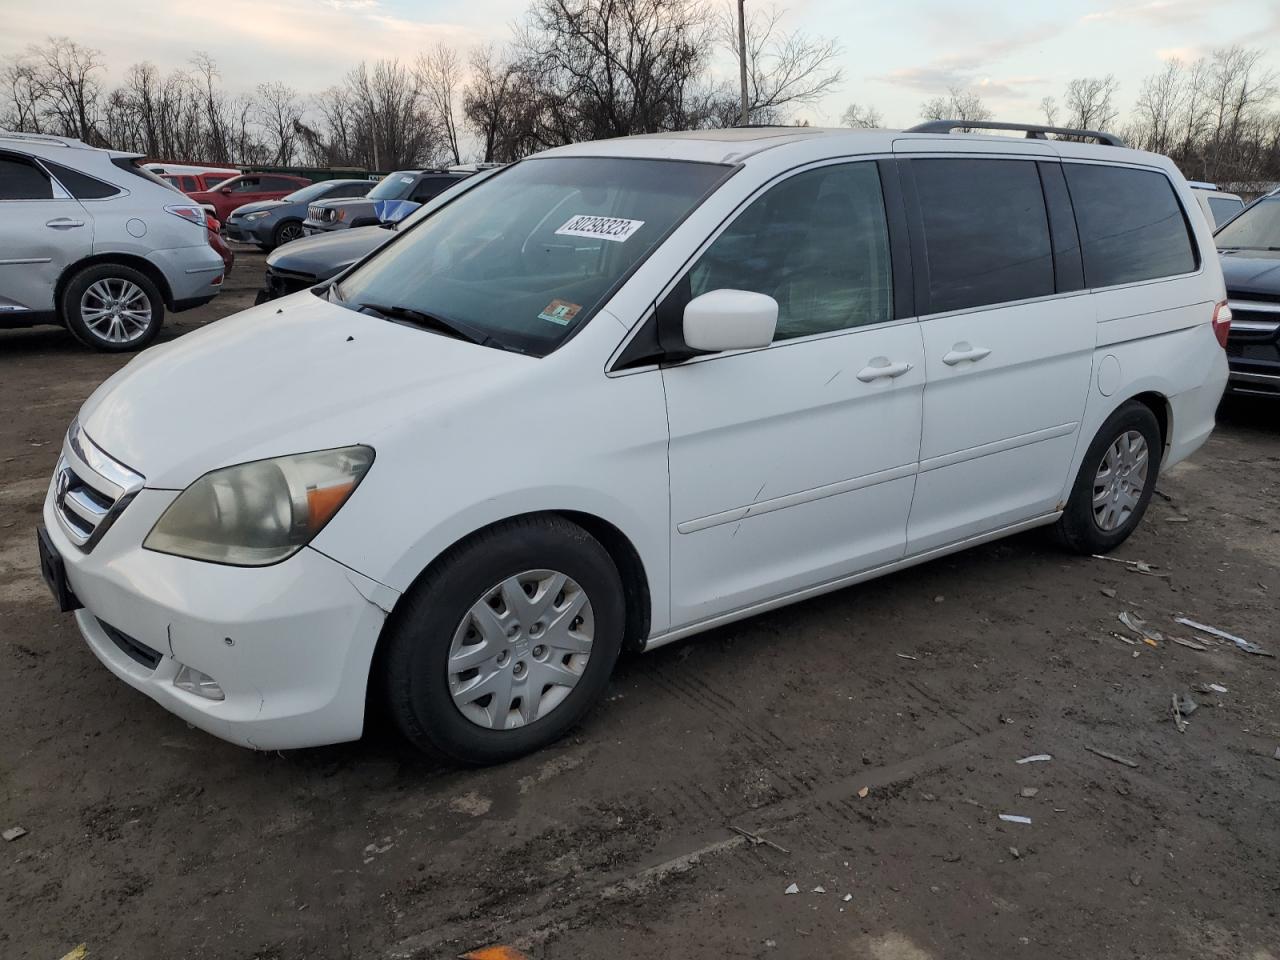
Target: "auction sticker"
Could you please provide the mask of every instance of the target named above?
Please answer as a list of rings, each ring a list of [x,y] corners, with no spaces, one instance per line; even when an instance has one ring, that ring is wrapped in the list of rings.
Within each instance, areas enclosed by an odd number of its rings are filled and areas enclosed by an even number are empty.
[[[581,309],[581,305],[558,299],[553,299],[538,316],[539,318],[559,325],[566,326],[574,319]]]
[[[615,242],[626,242],[638,229],[644,225],[643,221],[592,215],[578,215],[571,218],[554,232],[558,235],[573,236],[607,240]]]

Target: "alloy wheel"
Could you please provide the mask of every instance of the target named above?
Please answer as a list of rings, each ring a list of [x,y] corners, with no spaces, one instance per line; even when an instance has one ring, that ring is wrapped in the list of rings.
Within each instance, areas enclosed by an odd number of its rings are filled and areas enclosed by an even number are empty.
[[[1099,529],[1105,532],[1114,531],[1127,522],[1139,505],[1147,480],[1149,460],[1148,444],[1142,433],[1130,429],[1118,437],[1107,449],[1095,474],[1092,503],[1095,521]]]
[[[524,726],[548,715],[564,702],[581,678],[591,654],[596,624],[590,599],[578,583],[563,573],[539,568],[512,576],[491,587],[472,605],[455,630],[447,661],[448,685],[455,706],[471,722],[488,729],[503,730]]]
[[[292,223],[288,223],[279,228],[278,235],[278,240],[279,246],[301,238],[304,234],[300,224]]]
[[[151,324],[152,306],[149,296],[141,287],[126,279],[108,277],[97,281],[90,285],[81,296],[80,307],[81,318],[86,328],[103,341],[116,344],[130,343],[145,336]]]

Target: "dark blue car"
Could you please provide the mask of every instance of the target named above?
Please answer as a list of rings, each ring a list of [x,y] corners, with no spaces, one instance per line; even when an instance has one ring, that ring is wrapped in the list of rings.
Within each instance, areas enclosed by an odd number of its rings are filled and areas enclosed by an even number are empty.
[[[364,197],[373,187],[375,182],[367,180],[346,179],[321,181],[301,188],[280,199],[263,201],[247,204],[234,210],[224,225],[225,234],[229,239],[256,244],[265,251],[303,237],[302,222],[306,217],[309,204],[321,200],[344,199]]]

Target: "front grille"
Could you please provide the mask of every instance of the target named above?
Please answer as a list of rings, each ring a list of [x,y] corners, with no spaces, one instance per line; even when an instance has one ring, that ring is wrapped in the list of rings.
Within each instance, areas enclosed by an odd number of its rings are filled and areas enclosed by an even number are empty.
[[[324,222],[331,217],[332,211],[322,207],[316,206],[308,206],[308,219],[317,222]]]
[[[269,267],[266,272],[265,281],[265,288],[268,294],[268,299],[273,299],[285,296],[316,285],[319,281],[316,276],[304,273],[277,269]]]
[[[99,625],[108,638],[123,652],[138,663],[153,671],[158,665],[162,656],[159,652],[99,619]]]
[[[54,501],[55,511],[63,531],[72,542],[85,553],[92,549],[144,485],[144,477],[110,457],[93,443],[76,422],[70,429],[54,477]]]

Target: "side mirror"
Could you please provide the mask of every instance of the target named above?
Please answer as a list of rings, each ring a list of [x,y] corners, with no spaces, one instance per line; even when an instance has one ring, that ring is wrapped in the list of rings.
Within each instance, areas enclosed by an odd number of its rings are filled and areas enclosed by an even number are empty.
[[[777,301],[769,296],[753,292],[729,289],[717,289],[696,297],[686,305],[683,317],[683,335],[686,345],[695,350],[717,352],[765,347],[771,343],[775,333],[779,309]]]

